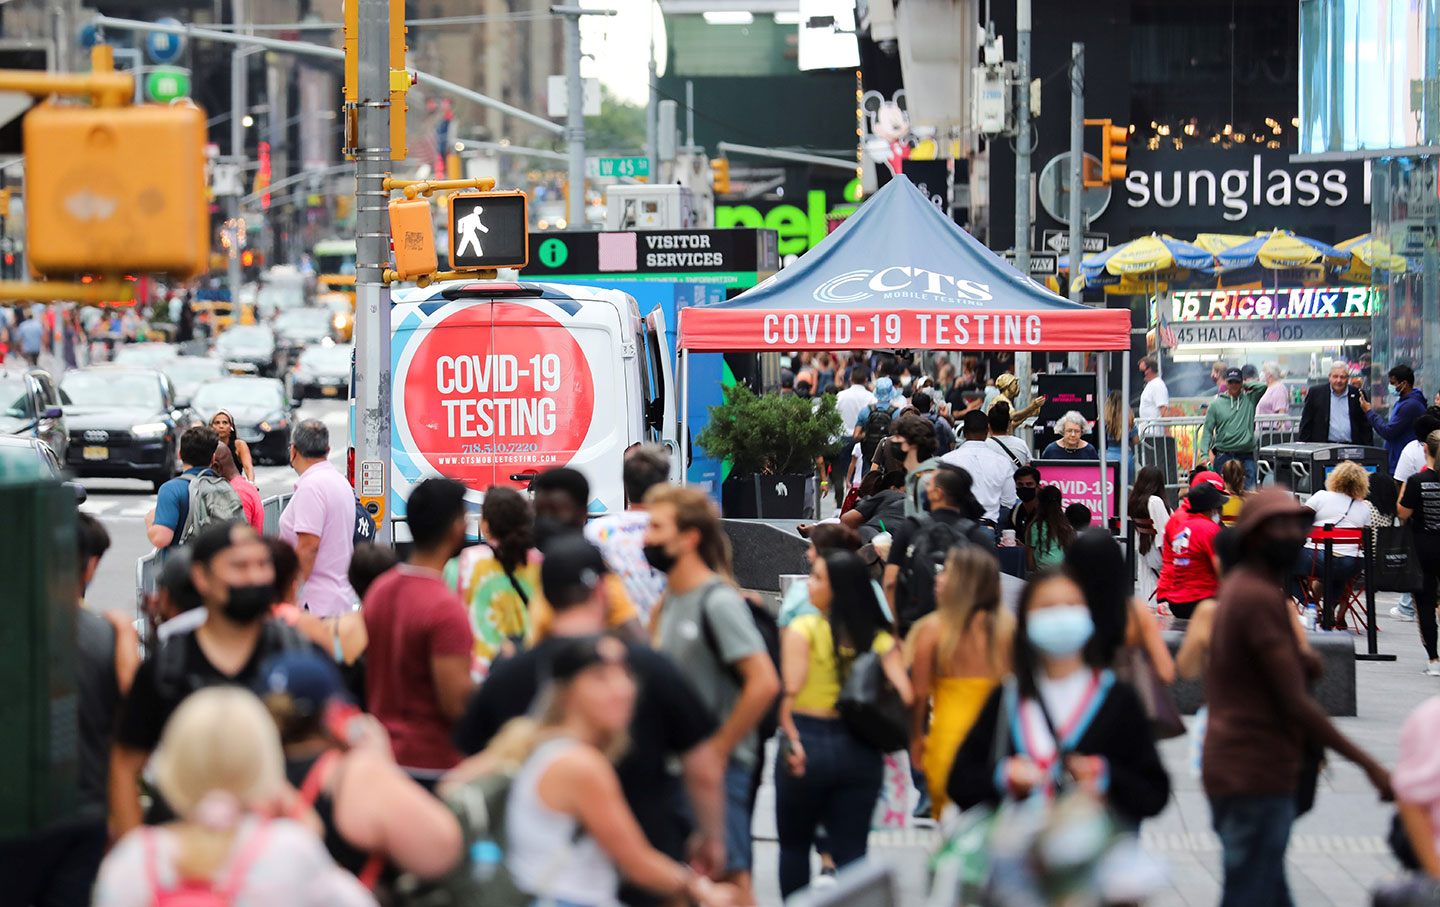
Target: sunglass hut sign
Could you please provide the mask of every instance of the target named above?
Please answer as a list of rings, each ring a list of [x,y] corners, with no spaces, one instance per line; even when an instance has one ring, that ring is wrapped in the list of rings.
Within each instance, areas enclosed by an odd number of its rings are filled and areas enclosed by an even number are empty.
[[[1180,223],[1211,227],[1222,222],[1264,223],[1270,226],[1293,228],[1309,222],[1335,225],[1336,214],[1354,214],[1356,223],[1340,228],[1358,233],[1367,229],[1371,189],[1369,164],[1352,162],[1311,165],[1290,163],[1285,149],[1242,150],[1239,146],[1231,149],[1209,148],[1134,152],[1124,184],[1125,201],[1129,208],[1146,214],[1145,223],[1151,226]]]

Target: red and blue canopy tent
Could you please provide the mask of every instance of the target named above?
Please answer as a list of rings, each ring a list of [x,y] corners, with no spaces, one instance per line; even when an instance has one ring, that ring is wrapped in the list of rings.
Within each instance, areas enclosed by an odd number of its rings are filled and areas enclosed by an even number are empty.
[[[892,179],[831,235],[770,279],[724,303],[683,308],[679,314],[678,339],[682,409],[680,430],[688,460],[689,352],[776,352],[795,349],[894,348],[939,350],[1100,351],[1098,435],[1104,439],[1105,376],[1111,350],[1124,352],[1122,396],[1128,398],[1130,331],[1129,310],[1097,308],[1060,298],[1031,281],[949,219],[903,175]],[[1120,489],[1127,484],[1128,432],[1122,432]],[[1102,476],[1105,472],[1105,444],[1098,444]]]

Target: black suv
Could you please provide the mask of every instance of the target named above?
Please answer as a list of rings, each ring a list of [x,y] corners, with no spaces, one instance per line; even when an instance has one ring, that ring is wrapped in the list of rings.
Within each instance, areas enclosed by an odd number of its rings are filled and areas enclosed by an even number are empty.
[[[178,408],[170,382],[159,370],[117,366],[99,366],[68,371],[60,385],[68,400],[64,410],[71,440],[64,465],[78,477],[133,478],[151,481],[156,488],[177,474],[179,434],[196,421],[192,413]]]

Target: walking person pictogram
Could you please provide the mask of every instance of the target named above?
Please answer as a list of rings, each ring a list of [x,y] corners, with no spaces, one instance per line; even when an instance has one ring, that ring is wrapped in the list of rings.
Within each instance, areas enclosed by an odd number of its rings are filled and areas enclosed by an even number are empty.
[[[476,207],[473,211],[460,219],[456,224],[461,240],[456,255],[464,255],[468,246],[474,246],[474,253],[477,257],[483,256],[478,231],[488,234],[489,228],[481,222],[482,207]]]

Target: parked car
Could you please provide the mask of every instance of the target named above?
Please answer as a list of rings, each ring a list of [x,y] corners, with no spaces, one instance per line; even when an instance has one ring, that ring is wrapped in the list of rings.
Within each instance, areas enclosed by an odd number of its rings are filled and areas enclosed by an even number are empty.
[[[354,345],[346,344],[312,346],[302,352],[290,376],[291,396],[296,401],[312,398],[336,397],[342,399],[346,397]]]
[[[216,339],[214,348],[216,357],[220,359],[226,369],[233,372],[265,376],[274,375],[276,367],[276,338],[270,328],[260,325],[237,325],[224,332]]]
[[[88,497],[86,489],[79,483],[67,478],[59,460],[49,445],[39,439],[13,436],[0,436],[0,477],[6,480],[29,479],[56,479],[72,490],[78,503],[84,503]]]
[[[48,444],[37,438],[19,438],[13,435],[0,435],[0,478],[10,482],[19,479],[54,479],[74,493],[76,504],[83,504],[89,495],[84,486],[67,478],[58,458]]]
[[[297,351],[316,343],[335,339],[334,313],[326,307],[305,307],[287,310],[277,315],[273,323],[277,346],[283,349]]]
[[[157,488],[178,473],[178,449],[180,433],[196,421],[194,414],[177,406],[169,379],[158,370],[109,365],[70,370],[61,381],[61,390],[67,398],[64,413],[71,438],[64,464],[78,477],[133,478],[150,481]]]
[[[47,445],[58,458],[64,460],[68,439],[63,410],[63,399],[50,374],[42,369],[13,369],[0,367],[0,431],[0,435],[38,439]]]
[[[136,367],[153,368],[179,356],[181,351],[175,344],[152,342],[138,342],[117,346],[111,358],[112,364]]]
[[[225,366],[219,359],[200,356],[182,356],[164,363],[159,367],[170,380],[179,407],[189,407],[195,393],[204,382],[222,377],[226,374]]]
[[[237,437],[248,445],[255,463],[283,464],[288,463],[291,425],[295,417],[295,404],[289,399],[282,381],[271,378],[232,376],[204,383],[198,390],[193,400],[193,408],[207,421],[220,409],[228,411],[234,420]]]

